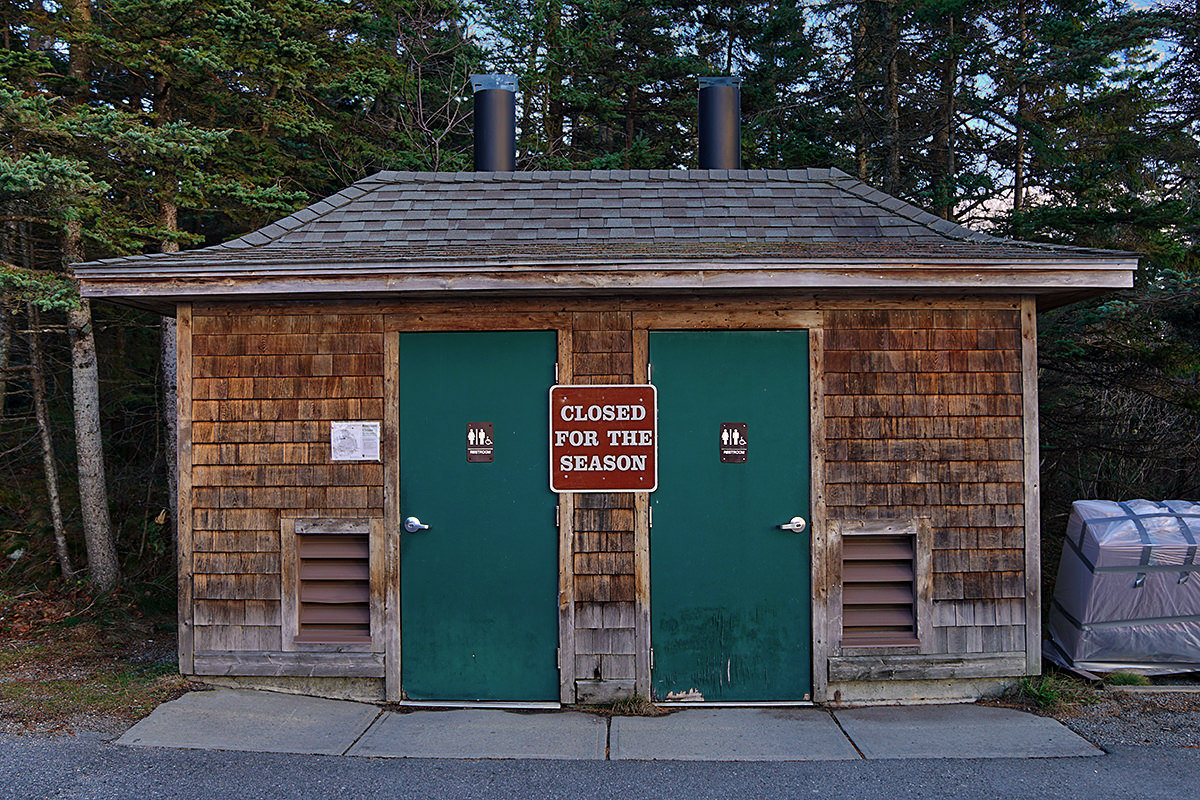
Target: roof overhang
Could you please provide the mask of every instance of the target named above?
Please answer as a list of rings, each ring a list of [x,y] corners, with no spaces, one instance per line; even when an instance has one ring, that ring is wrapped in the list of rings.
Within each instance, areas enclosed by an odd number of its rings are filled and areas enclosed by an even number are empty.
[[[365,297],[455,294],[588,295],[654,293],[802,292],[825,296],[866,292],[892,294],[936,293],[1070,296],[1074,299],[1104,291],[1131,288],[1137,257],[1122,256],[993,260],[829,259],[649,259],[564,263],[509,259],[472,263],[436,260],[413,263],[307,262],[303,265],[257,262],[243,270],[224,264],[210,269],[195,263],[186,271],[157,269],[153,263],[84,267],[76,271],[84,297],[109,300],[165,311],[178,302],[283,299],[350,299]]]

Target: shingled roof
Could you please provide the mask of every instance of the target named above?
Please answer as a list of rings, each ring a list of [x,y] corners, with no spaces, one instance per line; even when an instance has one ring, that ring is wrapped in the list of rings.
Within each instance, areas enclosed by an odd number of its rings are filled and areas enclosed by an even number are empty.
[[[380,172],[267,227],[220,245],[180,253],[130,256],[74,266],[86,297],[185,296],[256,293],[289,294],[473,290],[671,289],[715,287],[845,288],[890,285],[902,269],[908,285],[984,290],[1112,288],[1129,284],[1137,260],[1132,254],[1042,245],[1000,239],[945,221],[834,169],[772,170],[571,171],[487,173]],[[1024,280],[995,279],[1019,270]]]

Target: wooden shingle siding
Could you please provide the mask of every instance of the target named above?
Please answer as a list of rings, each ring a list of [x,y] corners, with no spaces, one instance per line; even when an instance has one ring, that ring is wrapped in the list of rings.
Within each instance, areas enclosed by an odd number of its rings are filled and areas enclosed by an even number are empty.
[[[635,496],[631,493],[576,494],[573,513],[574,543],[575,651],[576,677],[583,680],[629,681],[635,678],[635,601],[636,589],[634,555]],[[573,383],[589,385],[633,383],[632,314],[626,311],[584,311],[571,314],[573,354]]]
[[[933,636],[921,650],[936,653],[1010,652],[1024,649],[1024,474],[1022,426],[1021,329],[1016,303],[1011,309],[844,310],[827,313],[825,386],[827,503],[830,519],[930,517],[933,537]]]
[[[196,305],[192,319],[192,520],[195,651],[277,651],[281,648],[279,516],[363,517],[383,514],[383,466],[379,463],[332,463],[328,446],[331,420],[383,419],[383,316],[379,313],[313,313]]]
[[[823,456],[824,497],[830,522],[872,519],[929,519],[933,607],[929,634],[921,636],[921,654],[1020,653],[1027,631],[1025,520],[1027,503],[1019,302],[956,300],[934,309],[931,301],[825,302],[741,298],[702,302],[683,297],[618,301],[490,301],[484,304],[366,302],[359,304],[197,305],[193,310],[188,449],[190,536],[180,558],[193,588],[189,619],[198,665],[214,663],[214,651],[274,653],[281,637],[280,518],[384,518],[387,465],[329,462],[329,422],[335,419],[388,419],[384,342],[398,330],[558,328],[561,379],[577,385],[646,382],[646,319],[661,327],[771,327],[809,326],[824,343],[815,373],[814,452]],[[594,681],[630,686],[649,677],[647,502],[633,493],[604,493],[564,498],[560,609],[564,698],[597,690]],[[398,698],[397,652],[388,651],[393,667],[389,685]],[[399,620],[388,621],[390,648],[398,644]],[[397,531],[394,507],[387,527]]]

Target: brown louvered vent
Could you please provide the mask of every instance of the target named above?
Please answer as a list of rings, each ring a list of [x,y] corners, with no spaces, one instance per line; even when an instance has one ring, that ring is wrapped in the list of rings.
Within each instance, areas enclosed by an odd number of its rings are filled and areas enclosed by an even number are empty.
[[[296,535],[296,553],[299,603],[297,643],[371,643],[369,561],[369,538],[367,534],[329,534],[305,533]]]
[[[915,608],[915,536],[908,534],[846,534],[842,540],[843,557],[842,616],[842,645],[847,646],[905,646],[918,644]]]

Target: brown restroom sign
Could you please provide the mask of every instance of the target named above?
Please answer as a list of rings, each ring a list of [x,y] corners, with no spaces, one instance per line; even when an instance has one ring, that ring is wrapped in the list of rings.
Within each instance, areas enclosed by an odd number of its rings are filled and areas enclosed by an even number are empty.
[[[559,385],[550,389],[550,484],[553,492],[599,492],[654,491],[657,487],[657,394],[653,385]]]

